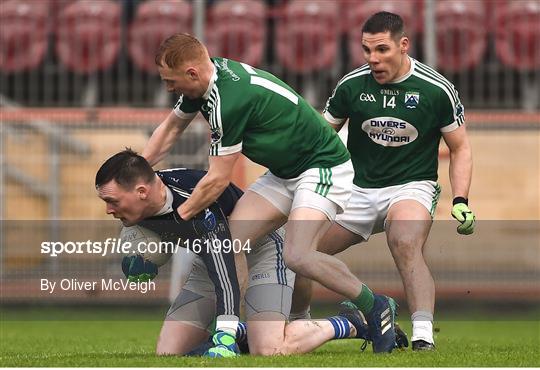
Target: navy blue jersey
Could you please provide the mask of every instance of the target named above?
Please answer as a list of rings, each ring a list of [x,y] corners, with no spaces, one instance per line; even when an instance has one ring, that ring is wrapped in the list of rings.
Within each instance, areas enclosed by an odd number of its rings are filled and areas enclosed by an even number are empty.
[[[212,242],[219,242],[231,238],[227,218],[232,212],[236,203],[243,193],[236,185],[230,184],[217,200],[199,214],[187,221],[182,219],[177,212],[178,207],[189,198],[193,190],[202,177],[206,174],[206,171],[187,169],[170,169],[155,172],[161,180],[171,191],[173,195],[173,202],[172,207],[174,211],[160,216],[151,217],[141,221],[140,225],[157,233],[163,241],[172,242],[177,245],[184,246],[200,256],[206,265],[209,276],[214,285],[216,293],[216,315],[232,315],[239,316],[239,309],[240,291],[236,273],[234,251],[226,252],[220,248],[214,249]]]
[[[189,169],[178,168],[176,169],[169,169],[156,172],[163,182],[172,190],[175,188],[180,188],[181,190],[190,194],[202,177],[207,173],[206,171]],[[243,191],[235,185],[231,183],[219,197],[216,202],[218,203],[223,212],[227,217],[231,214],[238,199],[243,195]],[[178,208],[187,198],[178,195],[177,192],[173,191],[174,199],[173,204],[173,208]]]

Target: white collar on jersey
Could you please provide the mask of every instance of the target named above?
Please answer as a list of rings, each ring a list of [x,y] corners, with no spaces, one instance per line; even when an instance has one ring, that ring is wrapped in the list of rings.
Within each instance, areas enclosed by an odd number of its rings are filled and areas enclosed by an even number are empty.
[[[161,210],[157,212],[154,216],[159,216],[172,212],[173,210],[172,203],[173,205],[173,195],[170,189],[166,186],[165,185],[166,195],[166,200],[164,205]]]
[[[407,57],[410,61],[410,68],[408,72],[399,78],[388,83],[393,84],[399,83],[404,81],[411,76],[414,70],[415,66],[415,61],[414,59],[407,55]]]
[[[202,97],[203,99],[208,100],[213,87],[218,77],[217,74],[216,67],[212,64],[213,69],[213,73],[209,83],[209,85],[206,91]]]

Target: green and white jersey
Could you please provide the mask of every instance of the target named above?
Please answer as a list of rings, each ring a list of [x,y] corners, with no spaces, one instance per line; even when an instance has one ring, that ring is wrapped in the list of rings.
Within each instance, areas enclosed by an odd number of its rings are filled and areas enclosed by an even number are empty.
[[[191,118],[200,111],[209,123],[211,131],[210,155],[217,156],[241,152],[253,161],[268,168],[276,176],[287,179],[296,177],[306,170],[312,168],[330,168],[345,162],[350,158],[347,149],[333,129],[325,122],[324,118],[290,87],[270,73],[252,67],[246,64],[223,58],[211,58],[215,68],[213,78],[205,95],[201,98],[193,100],[186,97],[180,97],[174,109],[175,114],[181,118]]]
[[[413,181],[429,180],[437,181],[438,149],[442,132],[449,132],[464,124],[464,110],[454,86],[444,77],[428,66],[411,58],[411,70],[396,82],[380,85],[375,81],[367,64],[345,75],[338,83],[324,110],[324,115],[327,121],[333,124],[340,124],[349,119],[347,146],[351,155],[355,172],[354,185],[365,188],[379,188],[407,183]]]

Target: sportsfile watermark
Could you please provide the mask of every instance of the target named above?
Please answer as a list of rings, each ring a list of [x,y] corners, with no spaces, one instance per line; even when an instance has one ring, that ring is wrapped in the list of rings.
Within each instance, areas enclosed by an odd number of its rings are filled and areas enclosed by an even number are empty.
[[[251,252],[251,240],[243,241],[236,239],[227,239],[223,240],[215,238],[187,239],[179,239],[175,242],[159,241],[139,241],[135,242],[124,240],[120,238],[108,238],[103,241],[94,241],[90,240],[82,241],[68,241],[64,242],[56,241],[42,241],[41,246],[40,253],[53,257],[57,257],[63,255],[90,254],[103,256],[112,255],[146,254],[169,253],[177,253],[180,248],[186,249],[188,253],[230,253]]]
[[[188,281],[192,270],[200,273],[191,281],[206,286],[213,286],[204,267],[203,257],[218,261],[217,268],[232,254],[242,251],[246,253],[249,269],[246,283],[256,286],[270,287],[272,283],[289,284],[290,275],[286,263],[286,230],[279,234],[269,234],[263,239],[246,243],[225,234],[205,233],[206,237],[174,238],[145,231],[124,228],[118,220],[104,221],[3,221],[0,236],[1,290],[2,304],[47,305],[83,304],[98,305],[112,303],[125,305],[166,307],[177,295],[181,288],[173,289],[176,281]],[[473,312],[479,300],[497,300],[497,307],[506,302],[518,308],[517,301],[525,301],[529,305],[539,305],[540,252],[538,241],[540,237],[540,221],[478,221],[474,234],[465,236],[456,233],[457,221],[434,221],[423,251],[435,281],[437,304],[445,300],[459,303],[459,307],[464,313]],[[386,232],[382,231],[359,245],[351,246],[346,252],[336,255],[353,273],[377,293],[393,296],[405,308],[406,302],[400,277],[387,242]],[[160,261],[149,281],[130,281],[124,271],[122,263],[127,255],[134,263],[151,262],[154,257]],[[249,220],[229,228],[245,234],[263,227],[263,221]],[[295,228],[302,231],[317,228],[313,223],[303,221],[285,225],[284,229]],[[423,226],[414,221],[393,222],[402,232]],[[340,240],[332,239],[330,243],[337,248]],[[314,296],[320,299],[321,292],[315,291]],[[190,289],[199,289],[196,284]]]

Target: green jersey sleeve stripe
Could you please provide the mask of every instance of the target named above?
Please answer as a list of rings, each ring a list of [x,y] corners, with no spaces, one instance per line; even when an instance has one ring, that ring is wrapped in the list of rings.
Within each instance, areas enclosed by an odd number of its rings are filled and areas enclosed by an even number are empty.
[[[358,77],[372,73],[370,72],[372,71],[368,68],[360,68],[356,70],[343,77],[338,83],[336,87],[336,89],[341,85],[350,79]]]
[[[348,73],[341,78],[338,82],[337,85],[340,85],[344,80],[353,75],[357,73],[362,71],[369,70],[370,72],[369,65],[367,64],[365,64],[361,66]]]
[[[241,142],[237,144],[229,147],[225,147],[221,146],[217,149],[217,154],[215,155],[227,155],[236,153],[242,151],[242,142]]]
[[[454,122],[448,125],[441,128],[440,131],[444,133],[445,132],[449,132],[453,131],[461,126],[461,124],[456,121],[454,121]]]
[[[461,104],[458,94],[453,84],[450,82],[443,76],[428,66],[423,64],[416,61],[416,65],[419,66],[418,72],[439,82],[444,85],[447,89],[443,89],[449,97],[449,93],[453,96],[450,100],[452,104],[454,115],[455,122],[445,127],[440,131],[444,132],[448,132],[452,131],[460,126],[464,123],[464,113],[456,117],[455,113],[456,111],[456,107]],[[453,125],[456,124],[456,126]]]
[[[452,84],[450,84],[447,80],[443,79],[441,79],[420,68],[415,71],[416,75],[420,74],[425,76],[434,81],[436,81],[440,83],[444,88],[446,90],[451,94],[452,98],[454,101],[459,100],[456,94],[455,89]]]
[[[209,103],[209,108],[211,109],[208,122],[209,121],[210,126],[211,130],[216,128],[215,124],[216,120],[215,115],[216,108],[215,110],[216,103],[219,97],[217,95],[217,91],[214,85],[214,87],[211,92],[209,99],[210,105]]]
[[[354,70],[343,77],[337,84],[333,91],[331,96],[327,100],[323,113],[324,116],[327,121],[335,125],[343,123],[348,117],[338,118],[334,117],[329,111],[331,105],[331,101],[335,98],[336,93],[342,84],[350,79],[358,77],[365,75],[372,73],[371,72],[367,64],[363,66]],[[325,114],[328,112],[329,115]]]
[[[415,64],[417,65],[424,71],[428,74],[433,76],[446,83],[449,88],[454,88],[453,84],[449,81],[441,74],[440,73],[429,66],[420,62],[416,60],[415,59]]]
[[[415,70],[415,75],[420,78],[432,84],[441,88],[445,93],[448,97],[450,102],[451,103],[455,121],[460,125],[463,120],[459,118],[461,117],[456,117],[455,114],[457,104],[460,104],[459,99],[456,100],[456,98],[452,93],[445,85],[438,81],[430,77],[423,74],[419,70],[417,74]]]
[[[432,69],[423,64],[416,62],[418,72],[420,72],[429,77],[433,79],[438,81],[446,86],[447,89],[451,92],[454,97],[455,100],[459,100],[456,95],[454,86],[445,78],[441,75]]]
[[[176,116],[182,119],[190,119],[194,118],[197,114],[199,112],[185,112],[181,110],[181,105],[183,101],[183,95],[181,95],[177,101],[173,108],[173,110]]]
[[[190,119],[194,118],[197,114],[197,112],[192,113],[188,113],[184,112],[178,108],[174,109],[173,110],[173,111],[178,118],[185,119]]]
[[[210,127],[212,132],[219,132],[219,136],[223,138],[223,127],[221,111],[221,100],[218,85],[214,85],[209,99],[210,103],[210,107],[211,111],[209,117],[209,121]],[[242,151],[242,142],[231,146],[224,147],[221,140],[218,141],[210,145],[210,155],[214,156],[221,155],[226,155],[231,154]]]
[[[346,118],[337,118],[332,115],[327,108],[323,113],[324,118],[330,123],[334,125],[340,125],[346,121],[348,119]]]
[[[218,88],[216,84],[215,84],[212,89],[211,95],[209,100],[211,104],[211,111],[209,117],[209,122],[211,131],[218,131],[221,137],[223,136],[223,128],[221,118],[221,101]],[[222,147],[221,140],[211,145],[210,149],[211,155],[219,155],[221,151],[221,145]]]

